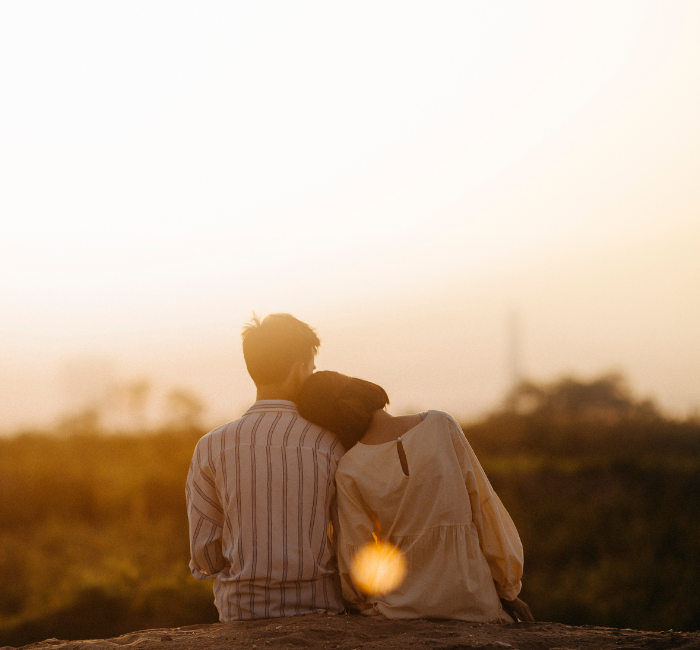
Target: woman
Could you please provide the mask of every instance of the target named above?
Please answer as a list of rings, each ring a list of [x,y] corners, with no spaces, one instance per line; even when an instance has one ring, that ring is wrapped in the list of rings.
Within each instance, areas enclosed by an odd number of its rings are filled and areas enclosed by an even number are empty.
[[[383,614],[389,618],[441,618],[480,622],[512,623],[514,615],[525,622],[534,620],[527,605],[517,597],[521,587],[523,553],[517,530],[493,489],[455,419],[438,410],[414,415],[392,416],[383,408],[390,402],[385,391],[374,383],[327,371],[315,373],[305,382],[297,402],[301,416],[337,434],[347,451],[338,464],[336,476],[339,523],[338,559],[344,598],[350,607],[367,614]],[[367,595],[351,579],[352,558],[374,538],[391,542],[400,549],[406,559],[406,575],[402,583],[390,593]]]

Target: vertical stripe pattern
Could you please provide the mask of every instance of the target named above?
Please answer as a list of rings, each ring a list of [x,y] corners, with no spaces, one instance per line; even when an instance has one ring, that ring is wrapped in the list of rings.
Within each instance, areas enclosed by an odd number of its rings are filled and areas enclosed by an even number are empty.
[[[215,601],[222,622],[343,610],[333,542],[328,536],[331,512],[335,507],[335,470],[344,449],[333,434],[301,418],[292,402],[277,400],[257,401],[242,418],[212,431],[200,440],[195,450],[187,479],[186,493],[190,530],[191,570],[196,579],[214,578]]]

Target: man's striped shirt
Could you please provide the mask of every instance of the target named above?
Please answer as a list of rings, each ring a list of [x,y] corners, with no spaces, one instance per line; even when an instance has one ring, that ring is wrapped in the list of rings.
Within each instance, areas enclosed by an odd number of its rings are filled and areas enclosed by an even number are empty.
[[[191,552],[190,571],[199,579],[214,578],[215,602],[222,622],[325,612],[340,612],[343,606],[332,535],[332,522],[335,518],[335,474],[337,463],[345,450],[332,433],[303,419],[293,402],[281,400],[259,400],[239,419],[210,432],[198,441],[190,467],[186,487]]]

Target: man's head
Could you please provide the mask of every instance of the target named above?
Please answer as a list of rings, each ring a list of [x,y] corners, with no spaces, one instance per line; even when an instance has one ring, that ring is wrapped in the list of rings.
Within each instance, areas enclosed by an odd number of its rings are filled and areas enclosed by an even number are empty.
[[[320,340],[312,328],[289,314],[276,313],[269,315],[261,321],[255,316],[243,329],[242,336],[244,357],[248,371],[257,388],[274,386],[283,387],[283,392],[288,392],[291,398],[298,391],[301,384],[314,370],[313,360],[320,345]]]

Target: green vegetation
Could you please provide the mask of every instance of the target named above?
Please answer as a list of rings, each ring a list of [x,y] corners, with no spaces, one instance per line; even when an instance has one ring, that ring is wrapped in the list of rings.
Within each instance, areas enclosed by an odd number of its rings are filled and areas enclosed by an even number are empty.
[[[184,506],[184,484],[194,444],[204,431],[188,429],[174,433],[162,432],[144,436],[103,436],[91,431],[62,438],[34,433],[0,441],[0,577],[0,644],[19,645],[50,637],[70,638],[93,638],[117,635],[129,630],[217,621],[210,583],[192,580],[188,568],[187,518]]]
[[[507,408],[478,424],[463,427],[492,483],[516,523],[525,549],[526,565],[522,596],[539,619],[578,624],[586,624],[654,630],[696,630],[700,628],[700,594],[696,586],[700,580],[700,421],[678,422],[661,417],[649,401],[636,402],[628,393],[621,377],[613,375],[588,383],[567,379],[548,386],[522,385],[507,402]]]
[[[589,383],[566,380],[547,386],[524,384],[509,398],[505,409],[482,422],[463,427],[492,482],[516,523],[527,554],[523,596],[539,620],[648,629],[694,630],[700,628],[700,595],[695,585],[700,582],[700,423],[662,418],[651,403],[634,401],[619,377],[605,377]],[[210,582],[197,582],[189,576],[184,483],[194,444],[203,432],[193,426],[139,435],[102,435],[95,420],[82,419],[70,433],[33,432],[0,441],[0,644],[20,645],[47,638],[91,638],[113,636],[130,630],[217,621]]]

